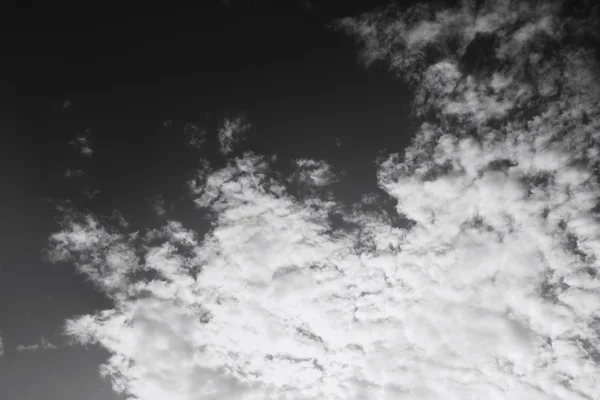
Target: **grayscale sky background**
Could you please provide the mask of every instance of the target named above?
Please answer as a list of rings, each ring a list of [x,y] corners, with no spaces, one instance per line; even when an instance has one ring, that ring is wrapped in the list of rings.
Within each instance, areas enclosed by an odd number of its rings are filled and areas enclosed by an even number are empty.
[[[592,399],[600,397],[600,243],[598,159],[600,146],[598,6],[584,0],[531,3],[505,0],[421,3],[374,1],[284,1],[268,5],[255,1],[207,1],[192,9],[172,5],[119,8],[107,5],[29,3],[18,6],[6,24],[0,116],[3,204],[0,261],[0,399],[38,399],[325,399]]]

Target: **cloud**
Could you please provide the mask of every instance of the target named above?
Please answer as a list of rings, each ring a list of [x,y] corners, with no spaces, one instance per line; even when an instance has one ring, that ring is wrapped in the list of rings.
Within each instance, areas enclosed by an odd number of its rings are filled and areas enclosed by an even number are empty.
[[[78,170],[73,170],[69,168],[67,168],[66,170],[65,168],[64,176],[67,178],[79,178],[84,176],[84,171],[77,169]]]
[[[206,129],[198,127],[196,124],[186,123],[184,127],[184,133],[186,141],[189,147],[196,148],[201,148],[206,138],[207,133]]]
[[[94,189],[89,187],[84,187],[80,192],[85,196],[90,199],[92,199],[102,192],[102,191],[98,189]]]
[[[3,341],[1,335],[0,338],[0,355],[1,357],[4,353],[4,346]]]
[[[16,351],[35,351],[43,349],[55,349],[58,347],[53,344],[43,337],[40,338],[40,343],[38,343],[30,345],[17,345],[16,349],[18,350]]]
[[[113,210],[113,212],[111,216],[111,222],[115,223],[116,224],[122,228],[128,228],[129,224],[123,216],[118,210]]]
[[[251,125],[243,114],[229,116],[224,118],[218,130],[218,138],[220,149],[223,154],[228,154],[232,152],[235,145],[239,143],[245,136]]]
[[[80,272],[86,275],[104,291],[116,290],[120,289],[128,273],[136,267],[137,255],[128,245],[129,238],[118,232],[117,227],[105,227],[95,216],[74,211],[66,207],[62,207],[63,213],[63,218],[61,222],[65,229],[49,236],[49,248],[45,255],[50,262],[69,261],[76,263]]]
[[[70,145],[76,149],[81,154],[90,157],[93,155],[93,151],[91,147],[91,142],[89,138],[90,134],[90,130],[86,129],[85,133],[79,135],[74,139],[68,142]]]
[[[159,194],[151,196],[147,199],[147,200],[152,208],[156,214],[156,215],[161,216],[167,213],[166,205],[167,207],[166,202],[163,196]]]
[[[403,247],[406,258],[414,251],[416,271],[402,273],[418,283],[424,299],[434,299],[436,311],[423,308],[414,334],[425,354],[450,373],[455,353],[474,367],[468,370],[494,379],[480,378],[458,384],[458,375],[442,386],[452,398],[480,397],[493,398],[595,398],[599,394],[594,374],[598,374],[600,335],[597,324],[600,313],[598,269],[598,217],[594,211],[600,193],[596,177],[599,116],[595,106],[598,101],[598,66],[591,49],[581,42],[573,47],[570,32],[576,25],[585,27],[590,21],[559,17],[560,3],[527,6],[520,2],[488,2],[476,12],[466,3],[454,10],[412,9],[403,15],[387,10],[340,22],[362,42],[364,61],[384,60],[411,84],[415,93],[414,112],[424,120],[411,145],[402,155],[396,153],[383,162],[378,174],[381,187],[398,200],[398,211],[416,222]],[[420,393],[414,386],[410,393],[437,397],[434,387]],[[418,13],[430,15],[425,22],[413,20]]]
[[[301,0],[297,3],[299,3],[301,7],[309,11],[313,9],[313,3],[309,0]]]
[[[497,1],[475,8],[468,3],[447,11],[420,5],[400,15],[393,10],[378,11],[340,23],[361,41],[366,62],[381,60],[413,86],[415,117],[422,122],[410,146],[401,154],[391,154],[379,162],[378,183],[396,205],[397,215],[386,211],[381,196],[368,195],[351,209],[342,207],[327,191],[336,176],[325,161],[299,159],[290,177],[276,172],[268,159],[250,152],[231,160],[221,169],[203,168],[189,190],[200,212],[212,215],[212,227],[204,236],[185,227],[183,222],[168,220],[161,228],[133,234],[90,213],[65,209],[61,229],[49,237],[48,259],[52,261],[70,261],[115,303],[112,309],[69,319],[65,332],[82,343],[98,343],[112,354],[101,370],[119,392],[136,399],[472,399],[592,399],[600,397],[600,301],[598,200],[600,191],[597,175],[600,123],[597,62],[588,46],[573,34],[592,23],[569,15],[558,18],[560,9],[555,3],[526,6],[521,2]]]
[[[310,196],[325,195],[332,199],[332,191],[328,190],[333,183],[337,182],[338,179],[331,166],[322,160],[302,159],[297,159],[294,163],[296,168],[293,174],[288,178],[288,182],[293,184],[296,188],[298,194]]]

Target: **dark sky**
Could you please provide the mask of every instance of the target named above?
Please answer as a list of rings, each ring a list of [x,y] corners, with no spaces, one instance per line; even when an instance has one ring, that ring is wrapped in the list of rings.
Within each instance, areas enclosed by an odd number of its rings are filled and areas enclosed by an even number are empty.
[[[401,151],[410,136],[406,90],[388,71],[377,67],[366,70],[359,64],[354,40],[326,27],[333,19],[357,14],[387,2],[314,1],[310,2],[280,1],[266,6],[261,2],[232,0],[228,2],[202,1],[192,10],[172,6],[127,8],[103,2],[87,2],[59,9],[53,2],[23,3],[4,27],[3,88],[0,118],[3,139],[2,214],[2,236],[5,247],[0,253],[0,329],[6,352],[0,359],[0,398],[4,400],[38,399],[116,399],[97,371],[106,354],[99,349],[70,346],[60,334],[65,318],[107,307],[106,300],[68,266],[43,263],[41,250],[49,233],[57,229],[51,201],[69,199],[84,206],[119,211],[135,225],[154,217],[146,199],[159,193],[176,202],[176,212],[193,226],[199,219],[189,204],[172,194],[185,194],[184,182],[198,165],[198,154],[184,146],[183,126],[186,122],[212,124],[228,110],[244,110],[253,126],[243,147],[266,155],[277,153],[283,161],[296,157],[322,158],[347,175],[337,188],[341,200],[351,202],[376,188],[374,159],[380,150]],[[77,154],[67,142],[89,128],[94,154],[90,160]],[[60,348],[17,353],[16,346],[39,343],[41,335]],[[64,168],[81,169],[87,173],[81,180],[64,179]],[[103,191],[91,201],[77,193],[84,185]],[[74,106],[62,108],[67,96]],[[172,120],[172,126],[164,128],[162,120]]]

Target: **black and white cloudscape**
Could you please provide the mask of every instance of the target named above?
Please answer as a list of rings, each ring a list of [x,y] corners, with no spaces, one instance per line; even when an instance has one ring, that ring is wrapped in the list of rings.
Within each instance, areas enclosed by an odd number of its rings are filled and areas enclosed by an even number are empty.
[[[69,261],[111,299],[114,307],[67,320],[64,331],[79,343],[96,343],[111,354],[100,371],[125,398],[145,400],[254,399],[545,399],[591,400],[600,398],[600,231],[599,210],[600,70],[597,49],[598,20],[590,3],[586,14],[566,13],[564,2],[464,1],[452,7],[422,3],[406,10],[391,7],[336,21],[332,28],[354,37],[364,65],[382,64],[413,88],[412,111],[419,128],[405,151],[378,159],[377,183],[396,203],[397,216],[383,212],[381,196],[365,194],[363,201],[348,208],[337,201],[331,189],[337,178],[335,165],[312,159],[292,160],[295,171],[287,175],[277,169],[271,156],[237,149],[252,123],[243,114],[226,117],[217,129],[219,150],[229,159],[224,167],[207,162],[187,184],[199,219],[209,214],[212,226],[206,235],[189,229],[186,222],[167,218],[161,227],[135,231],[85,209],[62,205],[61,228],[49,237],[46,257],[53,262]],[[185,135],[194,149],[204,146],[205,131],[190,124]],[[82,154],[91,157],[93,144],[84,135],[71,142]]]

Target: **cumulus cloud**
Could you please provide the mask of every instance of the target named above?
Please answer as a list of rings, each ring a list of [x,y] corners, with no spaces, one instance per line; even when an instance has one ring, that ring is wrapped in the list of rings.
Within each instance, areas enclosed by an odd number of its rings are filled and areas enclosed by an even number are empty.
[[[232,152],[236,144],[243,140],[248,130],[250,129],[251,125],[243,114],[239,114],[235,115],[229,116],[223,119],[217,133],[221,152],[224,154],[228,154]]]
[[[79,135],[68,143],[77,150],[81,154],[88,157],[91,157],[93,153],[91,146],[90,135],[90,131],[88,128],[85,132]]]
[[[414,250],[419,278],[431,283],[419,286],[434,304],[420,320],[416,332],[426,343],[420,344],[438,366],[451,361],[432,351],[449,350],[470,363],[469,372],[484,375],[459,382],[460,374],[440,386],[455,398],[597,398],[600,333],[597,322],[600,315],[598,268],[598,217],[594,210],[600,193],[595,172],[598,164],[598,66],[591,49],[570,34],[575,29],[585,29],[591,22],[561,15],[561,3],[530,4],[521,2],[484,2],[478,9],[466,2],[451,11],[422,6],[401,14],[387,9],[340,22],[362,42],[365,61],[383,60],[410,83],[415,91],[414,112],[424,120],[410,147],[402,154],[394,154],[382,163],[379,173],[380,186],[398,200],[398,210],[416,223],[403,248],[405,257]],[[437,398],[435,387],[426,387],[423,393],[413,385],[410,393]]]
[[[49,349],[55,349],[58,347],[57,346],[53,344],[45,338],[41,336],[39,344],[37,343],[30,345],[17,345],[17,348],[16,346],[17,351],[33,351]]]
[[[597,172],[600,126],[597,62],[581,37],[592,22],[563,14],[559,2],[530,5],[505,0],[474,5],[468,2],[449,10],[420,5],[401,14],[391,8],[340,22],[362,42],[364,61],[383,60],[414,87],[414,115],[423,121],[410,146],[402,153],[381,159],[377,178],[381,187],[396,204],[397,216],[384,211],[381,196],[369,195],[351,209],[342,208],[326,191],[336,177],[327,162],[297,159],[295,171],[287,178],[276,172],[267,158],[249,152],[218,169],[204,168],[189,188],[200,213],[212,214],[212,228],[203,235],[172,219],[159,228],[138,233],[108,224],[91,213],[65,210],[60,230],[49,237],[48,259],[71,262],[114,302],[114,308],[68,320],[65,332],[83,343],[98,343],[111,353],[101,372],[112,380],[115,389],[132,399],[480,399],[594,399],[600,397],[600,302],[598,201],[600,194]]]

